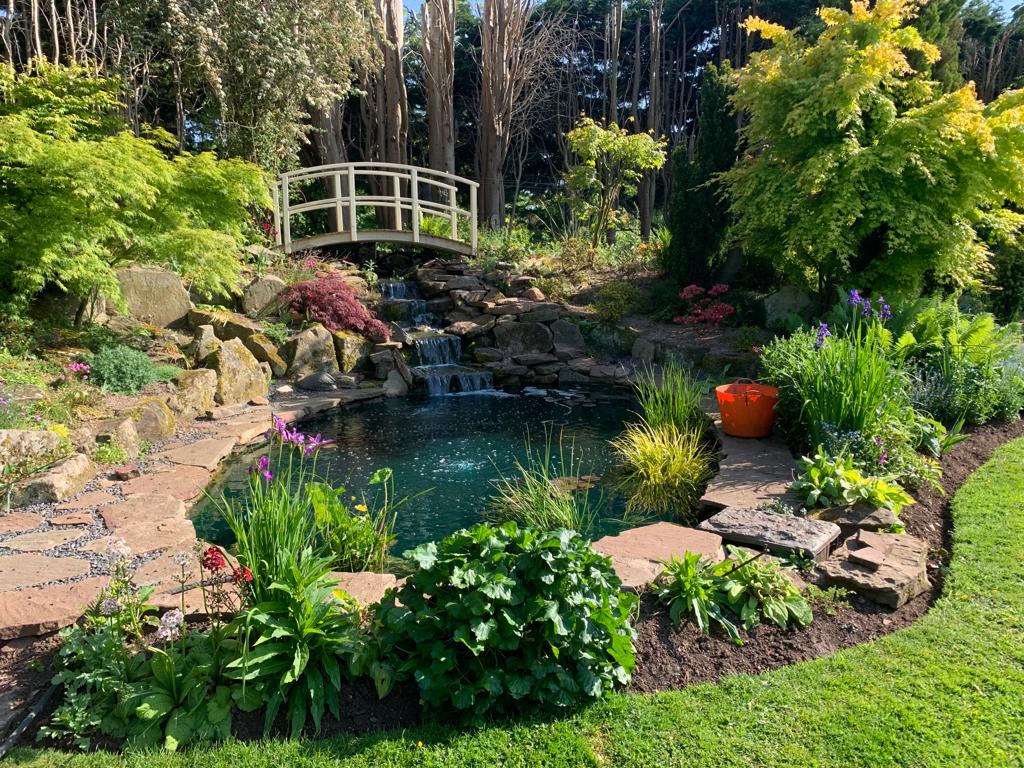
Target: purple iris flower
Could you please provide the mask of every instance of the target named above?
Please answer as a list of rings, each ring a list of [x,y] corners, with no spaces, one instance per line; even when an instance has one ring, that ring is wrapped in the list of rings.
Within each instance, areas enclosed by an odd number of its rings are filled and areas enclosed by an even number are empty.
[[[871,300],[864,298],[862,304],[862,316],[868,318],[872,317],[874,313],[872,307]]]
[[[861,297],[858,289],[853,289],[849,291],[849,296],[848,303],[852,305],[859,305],[865,300]]]
[[[817,337],[815,345],[815,350],[820,350],[827,342],[826,340],[832,336],[827,323],[821,323],[817,332]]]

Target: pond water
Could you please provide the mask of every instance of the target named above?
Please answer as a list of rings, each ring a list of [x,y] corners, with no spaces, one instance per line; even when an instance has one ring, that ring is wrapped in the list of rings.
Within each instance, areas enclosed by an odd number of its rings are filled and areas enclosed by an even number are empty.
[[[365,483],[376,468],[391,467],[399,497],[430,491],[406,503],[399,511],[394,552],[400,555],[405,549],[480,522],[492,492],[491,481],[513,473],[516,459],[525,457],[528,438],[536,450],[543,448],[546,427],[564,435],[563,445],[572,443],[581,467],[578,474],[601,476],[591,498],[602,500],[602,510],[593,537],[621,530],[622,503],[612,491],[610,474],[615,458],[607,441],[622,432],[624,422],[634,418],[635,401],[626,393],[526,389],[523,394],[512,395],[495,391],[434,397],[390,399],[352,405],[302,424],[304,433],[320,432],[337,443],[319,454],[317,473],[358,497],[364,492],[372,497],[374,490]],[[210,491],[212,496],[240,497],[247,489],[246,469],[262,453],[258,451],[238,457]],[[210,501],[198,505],[193,519],[200,538],[224,545],[232,543],[231,533]]]

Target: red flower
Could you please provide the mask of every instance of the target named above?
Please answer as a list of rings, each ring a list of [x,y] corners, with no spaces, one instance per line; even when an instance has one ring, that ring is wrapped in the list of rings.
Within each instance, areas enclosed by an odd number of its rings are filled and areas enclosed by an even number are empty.
[[[235,584],[240,586],[244,583],[250,583],[253,579],[252,573],[248,567],[243,565],[239,568],[232,569],[232,577]]]
[[[201,563],[204,568],[214,573],[221,571],[227,567],[227,561],[220,549],[215,546],[210,546],[203,554],[201,558]]]

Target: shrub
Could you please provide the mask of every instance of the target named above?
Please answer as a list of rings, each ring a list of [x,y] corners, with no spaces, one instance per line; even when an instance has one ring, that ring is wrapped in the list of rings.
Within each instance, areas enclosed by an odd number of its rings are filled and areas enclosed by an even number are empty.
[[[864,476],[856,467],[852,457],[843,455],[833,457],[826,454],[822,448],[812,458],[802,457],[800,461],[801,473],[791,485],[793,490],[802,495],[808,507],[840,506],[863,502],[874,506],[885,507],[898,514],[904,506],[914,503],[913,499],[898,485],[884,478]]]
[[[714,328],[718,327],[729,317],[736,313],[735,307],[720,298],[730,291],[729,285],[717,284],[708,289],[703,288],[695,284],[691,284],[684,288],[677,297],[685,303],[685,314],[673,317],[673,322],[677,324],[690,325],[703,325]]]
[[[609,559],[594,552],[582,538],[571,531],[541,532],[508,523],[496,528],[485,525],[457,532],[438,543],[425,544],[405,554],[417,567],[401,588],[388,594],[375,610],[385,659],[396,666],[397,678],[415,677],[423,702],[432,710],[477,719],[491,713],[564,709],[608,694],[616,684],[628,684],[635,662],[629,616],[637,597],[622,592]]]
[[[173,378],[180,370],[173,366],[157,365],[143,352],[124,345],[103,347],[88,359],[91,377],[105,389],[122,394],[134,394],[151,382]]]
[[[358,299],[355,291],[341,275],[330,275],[293,284],[283,291],[281,297],[282,304],[290,311],[304,317],[308,320],[321,323],[330,330],[347,330],[366,335],[375,340],[385,341],[391,336],[388,327],[373,315]]]
[[[723,609],[725,604],[724,585],[719,566],[705,562],[698,553],[685,552],[682,559],[674,557],[668,562],[655,587],[655,594],[660,601],[668,603],[672,622],[677,625],[685,613],[691,615],[702,632],[709,633],[712,621],[718,625],[738,644],[742,644],[738,629]]]
[[[616,323],[628,315],[637,311],[641,300],[640,294],[636,287],[626,282],[612,282],[601,287],[598,291],[594,306],[599,318],[606,323]]]
[[[620,488],[628,494],[627,511],[662,515],[671,514],[684,521],[692,521],[704,487],[713,474],[713,460],[703,429],[681,429],[672,424],[656,428],[643,422],[637,424],[629,424],[621,436],[612,441],[612,445],[624,462],[621,471]]]

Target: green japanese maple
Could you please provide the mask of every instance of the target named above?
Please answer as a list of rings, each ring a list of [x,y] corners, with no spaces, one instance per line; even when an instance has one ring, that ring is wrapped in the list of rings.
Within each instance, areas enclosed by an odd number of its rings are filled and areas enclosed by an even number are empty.
[[[918,9],[914,0],[879,0],[873,5],[855,1],[850,12],[828,7],[818,10],[826,29],[813,43],[782,27],[753,17],[745,26],[774,44],[752,56],[749,65],[736,74],[735,106],[749,117],[742,134],[750,153],[723,176],[736,220],[734,233],[750,253],[769,259],[784,277],[824,293],[856,273],[860,285],[884,285],[887,291],[918,292],[927,281],[956,289],[974,282],[987,267],[988,251],[977,230],[980,225],[1013,232],[1024,220],[1006,206],[1024,199],[1024,91],[1008,91],[987,106],[978,99],[972,83],[946,94],[912,67],[911,60],[936,61],[939,51],[908,24]]]

